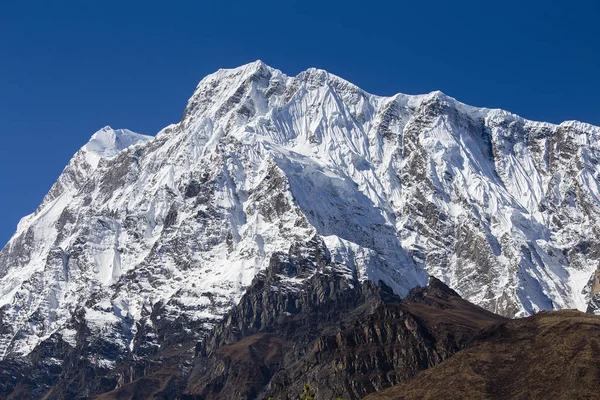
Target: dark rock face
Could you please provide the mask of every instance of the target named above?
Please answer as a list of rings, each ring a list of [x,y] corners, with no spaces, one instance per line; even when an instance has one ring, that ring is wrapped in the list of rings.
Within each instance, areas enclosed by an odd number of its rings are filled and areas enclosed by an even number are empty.
[[[276,254],[265,272],[257,277],[240,302],[197,348],[198,355],[196,365],[190,377],[185,397],[192,398],[255,398],[261,395],[272,379],[280,379],[279,371],[308,353],[322,332],[335,332],[338,323],[344,324],[344,319],[368,314],[379,304],[385,301],[400,300],[385,286],[379,287],[371,282],[360,283],[354,279],[347,269],[331,262],[327,249],[318,237],[306,244],[293,246],[289,254]],[[293,279],[308,278],[299,286],[295,285]]]
[[[326,248],[315,238],[306,247],[293,249],[290,255],[276,255],[265,273],[258,276],[240,302],[197,348],[198,356],[183,397],[187,399],[256,398],[297,398],[305,383],[309,383],[320,399],[348,398],[355,399],[406,380],[420,371],[436,365],[464,347],[483,328],[506,320],[502,317],[488,312],[463,300],[439,280],[432,278],[428,288],[414,288],[403,302],[384,285],[367,281],[362,283],[329,260]],[[289,277],[311,274],[310,278],[291,291]],[[293,254],[310,254],[305,258],[299,258]]]

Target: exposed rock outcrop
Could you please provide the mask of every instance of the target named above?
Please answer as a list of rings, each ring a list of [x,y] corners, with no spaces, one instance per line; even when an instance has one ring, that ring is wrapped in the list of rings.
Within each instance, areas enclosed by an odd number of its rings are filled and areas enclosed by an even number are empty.
[[[331,262],[327,257],[327,249],[315,240],[297,253],[310,254],[306,259],[276,255],[265,273],[258,276],[240,302],[211,333],[199,347],[195,367],[190,376],[184,397],[189,399],[258,398],[269,397],[287,399],[296,398],[307,382],[315,390],[319,399],[358,399],[371,392],[380,390],[408,379],[420,371],[436,365],[464,347],[483,328],[506,320],[502,317],[488,312],[463,300],[452,290],[435,278],[431,278],[428,287],[413,289],[402,302],[384,283],[360,282],[341,266]],[[313,275],[291,291],[288,280],[297,272]]]

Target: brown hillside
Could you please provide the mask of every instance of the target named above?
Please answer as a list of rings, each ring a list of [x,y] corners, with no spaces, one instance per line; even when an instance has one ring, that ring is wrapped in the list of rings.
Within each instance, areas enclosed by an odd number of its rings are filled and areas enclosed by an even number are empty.
[[[384,391],[366,396],[367,400],[420,399],[600,399],[600,317],[569,310],[555,312],[544,312],[531,317],[493,326],[483,331],[470,346],[434,367],[420,373],[411,379]]]

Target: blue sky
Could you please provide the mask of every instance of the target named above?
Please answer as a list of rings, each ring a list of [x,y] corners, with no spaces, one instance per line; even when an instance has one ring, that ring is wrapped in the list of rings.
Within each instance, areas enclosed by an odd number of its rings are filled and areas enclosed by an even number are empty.
[[[166,125],[178,121],[188,98],[201,77],[222,67],[233,67],[259,59],[291,76],[313,65],[330,71],[373,93],[385,95],[396,93],[425,93],[438,89],[468,104],[507,109],[530,119],[558,122],[572,118],[600,125],[600,6],[597,1],[548,2],[544,1],[379,1],[369,2],[339,1],[238,1],[70,0],[0,0],[0,248],[14,231],[19,218],[33,211],[73,154],[97,130],[106,125],[152,135]]]

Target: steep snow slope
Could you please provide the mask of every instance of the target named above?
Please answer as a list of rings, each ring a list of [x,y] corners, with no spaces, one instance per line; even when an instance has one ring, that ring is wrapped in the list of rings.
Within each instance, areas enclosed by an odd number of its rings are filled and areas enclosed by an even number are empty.
[[[133,344],[142,331],[146,350],[163,342],[157,320],[177,325],[182,333],[199,338],[239,299],[252,279],[270,260],[270,255],[320,234],[336,262],[344,263],[361,279],[384,280],[401,296],[416,284],[424,284],[429,273],[439,277],[468,300],[508,316],[524,316],[543,309],[586,308],[594,292],[593,276],[598,264],[600,200],[600,129],[577,121],[556,125],[528,121],[504,111],[469,107],[439,92],[418,96],[376,97],[323,70],[311,69],[291,78],[259,61],[235,69],[221,70],[202,79],[189,101],[181,121],[162,130],[153,139],[127,131],[103,128],[77,153],[35,213],[22,220],[15,235],[0,253],[0,356],[25,354],[55,332],[74,346],[75,324],[84,324],[92,336],[110,342],[121,354],[142,351]],[[115,361],[115,353],[98,355],[93,362],[109,368]]]

